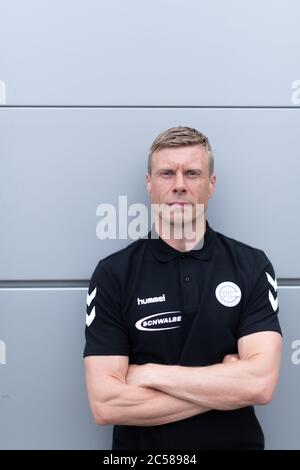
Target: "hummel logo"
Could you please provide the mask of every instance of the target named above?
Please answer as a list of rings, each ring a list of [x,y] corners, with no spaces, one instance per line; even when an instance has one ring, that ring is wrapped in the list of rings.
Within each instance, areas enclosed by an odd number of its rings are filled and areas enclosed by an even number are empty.
[[[88,327],[90,326],[94,319],[96,315],[95,310],[95,305],[90,313],[91,314],[86,314],[86,323]],[[90,295],[87,292],[87,306],[89,307],[94,298],[95,298],[97,290],[97,287],[95,287],[95,288]]]
[[[164,293],[163,295],[156,297],[152,297],[144,299],[137,298],[137,303],[138,305],[142,305],[151,303],[164,302],[166,300],[165,295]]]
[[[274,311],[276,311],[278,307],[278,297],[275,298],[270,290],[269,291],[269,300],[272,307]],[[276,278],[273,279],[271,275],[269,273],[265,272],[266,275],[269,283],[270,283],[276,293],[277,290],[277,282]]]

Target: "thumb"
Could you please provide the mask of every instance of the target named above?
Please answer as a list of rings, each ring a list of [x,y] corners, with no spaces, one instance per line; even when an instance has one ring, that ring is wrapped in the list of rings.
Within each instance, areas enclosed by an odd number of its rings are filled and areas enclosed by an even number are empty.
[[[225,356],[223,360],[223,363],[231,362],[235,362],[239,360],[240,359],[238,354],[229,354]]]

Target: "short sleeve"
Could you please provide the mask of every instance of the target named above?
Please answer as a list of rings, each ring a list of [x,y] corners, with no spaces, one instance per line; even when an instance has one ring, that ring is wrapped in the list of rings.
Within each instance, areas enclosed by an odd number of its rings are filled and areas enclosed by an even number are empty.
[[[277,282],[273,266],[267,257],[264,252],[260,251],[255,267],[252,279],[250,280],[252,288],[244,305],[238,330],[238,338],[254,333],[264,331],[274,331],[282,334],[278,318],[279,307],[278,302],[278,297]]]
[[[110,267],[106,264],[104,260],[101,260],[95,270],[90,281],[87,297],[85,337],[86,341],[83,356],[100,355],[129,355],[129,347],[128,332],[122,314],[120,294],[120,286],[118,281],[112,273]]]

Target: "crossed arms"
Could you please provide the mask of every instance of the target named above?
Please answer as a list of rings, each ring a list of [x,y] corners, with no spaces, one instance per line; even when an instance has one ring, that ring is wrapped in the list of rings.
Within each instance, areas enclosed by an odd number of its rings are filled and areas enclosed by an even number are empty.
[[[128,356],[90,356],[85,358],[87,388],[91,410],[97,424],[115,424],[145,426],[161,425],[187,418],[213,409],[220,410],[231,410],[255,404],[266,404],[271,401],[279,375],[281,348],[281,334],[270,331],[265,331],[244,336],[238,340],[238,355],[226,355],[222,363],[203,367],[190,367],[149,363],[144,365],[128,365]]]

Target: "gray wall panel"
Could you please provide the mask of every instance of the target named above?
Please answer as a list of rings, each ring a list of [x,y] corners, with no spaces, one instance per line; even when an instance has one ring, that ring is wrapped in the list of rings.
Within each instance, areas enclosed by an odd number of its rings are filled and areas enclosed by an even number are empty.
[[[300,45],[298,17],[300,9],[298,0],[272,0],[244,2],[237,0],[213,0],[209,2],[194,0],[154,0],[141,2],[137,0],[84,1],[80,0],[0,0],[0,79],[6,83],[7,105],[230,105],[291,105],[292,83],[299,78],[298,58]]]
[[[111,427],[94,425],[88,406],[84,380],[82,356],[86,290],[27,290],[0,291],[1,331],[0,340],[6,344],[6,364],[0,366],[0,448],[47,449],[111,449]],[[298,399],[300,392],[299,372],[300,364],[300,338],[299,315],[300,288],[279,288],[280,320],[284,336],[284,352],[282,360],[280,381],[274,399],[270,405],[255,407],[266,437],[266,447],[270,449],[300,449],[300,435],[298,423]],[[291,348],[298,340],[297,347]]]
[[[2,229],[0,235],[0,279],[87,279],[100,258],[126,245],[132,240],[99,240],[96,236],[96,226],[100,219],[96,214],[97,205],[104,202],[118,204],[118,195],[128,195],[128,203],[149,201],[144,182],[148,147],[155,136],[163,129],[180,124],[194,126],[209,135],[216,156],[217,191],[212,201],[208,216],[212,226],[223,233],[265,250],[273,263],[278,277],[299,277],[300,255],[298,244],[300,229],[300,223],[297,215],[300,192],[299,185],[299,141],[300,115],[298,110],[208,109],[105,109],[2,109],[0,111],[0,153],[0,196]]]
[[[280,377],[279,383],[273,400],[269,405],[265,406],[256,407],[256,413],[265,432],[266,444],[266,449],[300,449],[299,410],[300,382],[299,378],[300,364],[300,287],[296,288],[279,288],[280,315],[280,320],[283,332],[283,352]]]
[[[0,340],[6,344],[6,364],[0,364],[0,449],[111,449],[111,427],[95,425],[88,406],[82,355],[84,342],[85,306],[86,290],[27,290],[0,291]]]

